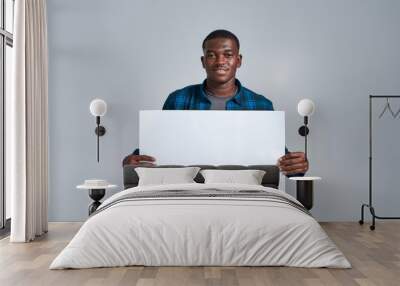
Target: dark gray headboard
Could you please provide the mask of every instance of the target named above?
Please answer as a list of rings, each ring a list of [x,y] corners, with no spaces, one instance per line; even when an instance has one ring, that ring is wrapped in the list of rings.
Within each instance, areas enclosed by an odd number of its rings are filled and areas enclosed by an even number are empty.
[[[279,184],[279,168],[274,165],[251,165],[247,166],[237,165],[221,165],[217,166],[209,165],[190,165],[192,166],[196,166],[202,169],[209,169],[232,170],[237,170],[254,169],[267,171],[262,180],[262,185],[268,187],[272,187],[277,189]],[[138,186],[138,176],[135,170],[135,166],[125,165],[123,171],[124,189]],[[170,168],[185,167],[181,165],[160,165],[155,167],[156,168],[162,167],[163,168]],[[204,179],[200,173],[193,179],[198,183],[204,183]]]

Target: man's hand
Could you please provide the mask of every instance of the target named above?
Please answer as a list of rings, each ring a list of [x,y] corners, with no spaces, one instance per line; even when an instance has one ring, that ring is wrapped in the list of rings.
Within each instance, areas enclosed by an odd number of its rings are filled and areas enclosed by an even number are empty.
[[[308,169],[309,166],[305,156],[304,152],[290,152],[283,156],[279,159],[277,164],[279,168],[283,174],[288,175],[299,173],[305,173]]]
[[[123,161],[123,166],[128,165],[132,165],[136,166],[147,167],[155,166],[157,165],[153,163],[157,160],[155,158],[147,155],[129,155],[125,157]]]

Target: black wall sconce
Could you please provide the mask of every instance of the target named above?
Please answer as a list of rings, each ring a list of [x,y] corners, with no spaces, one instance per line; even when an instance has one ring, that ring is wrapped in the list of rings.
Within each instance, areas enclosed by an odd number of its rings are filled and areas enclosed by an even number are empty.
[[[309,99],[302,99],[298,104],[297,108],[300,115],[304,117],[304,125],[299,128],[298,132],[301,136],[305,137],[305,156],[307,159],[307,136],[309,133],[309,128],[307,127],[308,123],[308,118],[313,114],[315,107],[314,102]]]
[[[107,109],[107,105],[105,101],[101,99],[95,99],[91,101],[90,106],[90,111],[92,115],[96,117],[96,122],[97,126],[95,129],[95,133],[97,136],[97,160],[99,163],[99,137],[104,135],[106,133],[106,129],[102,126],[100,124],[100,117],[104,116],[106,113]]]
[[[299,177],[291,177],[290,179],[296,181],[296,197],[298,201],[300,201],[309,211],[313,206],[313,185],[315,180],[320,180],[320,177],[306,177],[301,176]],[[299,114],[304,117],[304,124],[299,128],[298,133],[305,138],[305,157],[308,162],[307,151],[307,137],[309,133],[308,125],[308,121],[309,117],[313,114],[315,107],[314,103],[309,99],[302,99],[298,104],[297,109]]]

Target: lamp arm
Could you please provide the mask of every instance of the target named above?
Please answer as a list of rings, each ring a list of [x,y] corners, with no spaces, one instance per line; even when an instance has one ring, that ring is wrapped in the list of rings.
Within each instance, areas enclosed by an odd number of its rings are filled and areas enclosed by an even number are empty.
[[[99,162],[99,132],[95,132],[97,133],[97,162]],[[98,129],[99,131],[100,121],[100,116],[96,116],[97,131]]]
[[[308,133],[307,130],[308,120],[308,116],[304,116],[304,123],[306,131],[305,134],[305,158],[307,161],[307,137]]]

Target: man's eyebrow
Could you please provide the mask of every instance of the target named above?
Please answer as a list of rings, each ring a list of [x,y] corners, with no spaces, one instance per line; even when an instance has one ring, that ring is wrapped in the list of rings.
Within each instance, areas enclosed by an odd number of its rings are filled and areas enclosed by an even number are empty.
[[[223,48],[223,49],[214,50],[210,49],[205,50],[205,53],[214,53],[222,50],[222,52],[233,52],[234,50],[229,47],[224,48],[226,47]]]

